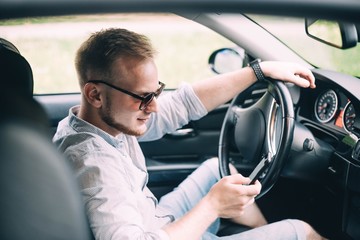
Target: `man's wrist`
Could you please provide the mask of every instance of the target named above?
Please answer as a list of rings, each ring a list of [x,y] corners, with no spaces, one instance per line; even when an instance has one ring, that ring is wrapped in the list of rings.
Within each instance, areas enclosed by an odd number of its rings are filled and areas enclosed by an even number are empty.
[[[257,81],[262,82],[266,80],[266,78],[260,66],[261,59],[260,61],[260,59],[256,59],[254,60],[247,65],[252,68],[257,79]]]
[[[206,212],[206,215],[208,219],[212,219],[214,220],[220,217],[219,212],[217,210],[218,208],[214,206],[209,195],[206,195],[204,198],[203,197],[199,203],[203,209],[204,212]]]

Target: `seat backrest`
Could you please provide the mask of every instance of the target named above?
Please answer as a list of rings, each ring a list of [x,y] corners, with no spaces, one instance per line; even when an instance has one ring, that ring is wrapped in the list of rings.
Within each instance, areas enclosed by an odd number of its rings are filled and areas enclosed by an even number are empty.
[[[0,109],[0,188],[2,192],[0,199],[0,219],[1,224],[0,239],[5,240],[9,239],[16,240],[28,239],[45,240],[57,239],[62,240],[79,240],[92,239],[77,183],[70,167],[65,159],[60,155],[48,136],[45,132],[47,121],[46,114],[42,108],[32,97],[33,80],[30,66],[13,45],[4,39],[0,39],[0,75],[2,90],[0,96],[0,101],[3,105]]]

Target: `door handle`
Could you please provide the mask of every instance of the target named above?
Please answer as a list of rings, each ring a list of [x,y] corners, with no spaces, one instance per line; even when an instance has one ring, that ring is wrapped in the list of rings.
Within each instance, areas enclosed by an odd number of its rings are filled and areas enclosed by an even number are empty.
[[[177,138],[192,137],[196,135],[195,130],[192,128],[186,128],[182,129],[179,129],[172,133],[168,134],[170,137]]]

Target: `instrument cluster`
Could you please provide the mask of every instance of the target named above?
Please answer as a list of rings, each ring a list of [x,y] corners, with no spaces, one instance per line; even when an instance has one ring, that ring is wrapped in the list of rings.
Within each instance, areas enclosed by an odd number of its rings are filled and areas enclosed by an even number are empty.
[[[318,122],[326,124],[333,124],[338,127],[343,129],[347,132],[352,132],[354,123],[356,117],[356,113],[353,105],[349,99],[343,94],[336,91],[332,89],[327,89],[319,94],[316,99],[314,107],[314,113],[316,118]]]

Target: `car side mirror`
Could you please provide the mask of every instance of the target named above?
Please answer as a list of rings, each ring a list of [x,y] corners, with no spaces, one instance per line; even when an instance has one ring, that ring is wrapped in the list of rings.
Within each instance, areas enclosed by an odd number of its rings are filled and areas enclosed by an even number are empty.
[[[305,26],[306,34],[312,38],[324,43],[340,49],[346,49],[351,48],[357,45],[358,40],[358,36],[356,27],[353,23],[341,22],[319,19],[305,19]]]
[[[240,48],[222,48],[215,51],[211,54],[209,58],[208,63],[212,71],[218,74],[224,73],[236,70],[241,68],[247,65],[248,61],[248,58],[246,54],[244,49]]]

